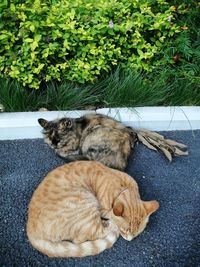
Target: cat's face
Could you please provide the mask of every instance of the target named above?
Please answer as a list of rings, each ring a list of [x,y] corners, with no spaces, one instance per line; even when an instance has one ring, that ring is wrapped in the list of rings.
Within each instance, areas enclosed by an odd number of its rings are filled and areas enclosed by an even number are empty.
[[[59,148],[67,144],[64,143],[65,140],[64,136],[72,134],[73,136],[73,120],[68,118],[63,118],[59,120],[49,121],[48,121],[42,118],[38,119],[39,124],[43,127],[44,140],[50,147],[55,148]]]
[[[146,226],[148,222],[149,218],[149,216],[159,208],[159,204],[156,200],[150,201],[143,201],[140,199],[136,198],[134,192],[128,189],[125,189],[114,202],[113,205],[113,219],[120,231],[121,236],[128,241],[130,241],[141,233],[142,233]]]

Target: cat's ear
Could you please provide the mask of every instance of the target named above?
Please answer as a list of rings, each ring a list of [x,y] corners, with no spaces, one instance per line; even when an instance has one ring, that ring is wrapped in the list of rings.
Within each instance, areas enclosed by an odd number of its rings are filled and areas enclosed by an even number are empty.
[[[122,215],[124,211],[124,206],[122,202],[118,201],[116,201],[113,206],[113,212],[115,216],[122,216]]]
[[[46,128],[48,125],[48,121],[42,118],[40,118],[39,117],[38,122],[43,128]]]
[[[159,204],[158,201],[154,200],[150,201],[143,201],[144,206],[148,215],[152,214],[154,212],[159,208]]]

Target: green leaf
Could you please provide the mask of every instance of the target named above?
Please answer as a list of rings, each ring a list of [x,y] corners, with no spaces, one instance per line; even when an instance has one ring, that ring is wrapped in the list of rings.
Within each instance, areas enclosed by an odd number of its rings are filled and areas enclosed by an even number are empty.
[[[30,27],[31,32],[34,32],[35,30],[35,26],[32,24]]]
[[[25,41],[23,42],[29,43],[33,42],[33,39],[31,38],[27,38],[23,40]]]
[[[39,42],[41,40],[42,36],[43,35],[38,34],[34,36],[34,40],[35,42]]]
[[[34,41],[30,44],[30,46],[32,51],[34,51],[37,46],[38,48],[38,42]]]
[[[0,40],[7,39],[8,37],[8,35],[6,34],[1,34],[0,36]]]
[[[10,10],[13,12],[17,11],[16,10],[15,6],[12,2],[10,5]]]

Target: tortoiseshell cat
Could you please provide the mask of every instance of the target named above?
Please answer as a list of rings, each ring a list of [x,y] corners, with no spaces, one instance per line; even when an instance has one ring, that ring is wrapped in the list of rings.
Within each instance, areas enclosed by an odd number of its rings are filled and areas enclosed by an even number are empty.
[[[55,169],[46,176],[35,191],[30,202],[28,211],[27,232],[28,237],[32,245],[41,252],[51,257],[82,257],[97,254],[110,247],[115,243],[119,235],[130,241],[142,232],[145,228],[150,215],[158,209],[159,205],[157,201],[141,201],[137,184],[128,174],[107,167],[99,162],[93,161],[76,161],[64,165]]]
[[[71,160],[96,160],[110,167],[121,170],[125,169],[131,150],[134,146],[134,142],[138,140],[140,141],[151,149],[157,150],[156,147],[160,149],[170,161],[172,159],[171,154],[180,155],[187,155],[187,152],[182,151],[178,148],[186,148],[186,146],[171,140],[164,139],[164,137],[154,132],[143,130],[137,130],[126,126],[120,122],[110,117],[99,114],[88,114],[79,118],[64,118],[52,121],[48,121],[42,118],[38,120],[39,124],[43,127],[44,139],[49,146],[54,149],[57,154],[62,157]]]

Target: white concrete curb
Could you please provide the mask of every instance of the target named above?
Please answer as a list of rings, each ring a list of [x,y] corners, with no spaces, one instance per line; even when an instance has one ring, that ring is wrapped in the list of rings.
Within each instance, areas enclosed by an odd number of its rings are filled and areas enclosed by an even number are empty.
[[[141,107],[137,108],[122,108],[100,109],[96,110],[97,113],[101,113],[112,117],[116,119],[121,121],[127,125],[132,126],[136,128],[144,128],[157,131],[182,130],[191,130],[200,129],[200,107]],[[96,113],[94,111],[83,110],[85,111],[65,111],[31,112],[5,113],[0,113],[0,140],[25,139],[42,138],[41,130],[42,130],[37,121],[39,117],[40,118],[44,118],[48,120],[51,120],[65,116],[70,117],[78,117],[89,112],[92,113]]]

